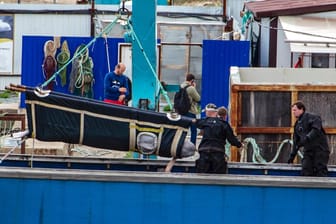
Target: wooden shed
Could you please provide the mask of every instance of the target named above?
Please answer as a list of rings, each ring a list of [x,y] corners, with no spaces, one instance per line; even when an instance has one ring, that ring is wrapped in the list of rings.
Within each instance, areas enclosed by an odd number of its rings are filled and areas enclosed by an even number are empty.
[[[279,152],[279,148],[282,143],[289,143],[284,144],[278,157],[275,162],[286,162],[291,148],[291,145],[289,141],[292,137],[295,120],[291,112],[291,106],[295,101],[300,100],[305,103],[307,111],[320,115],[322,119],[324,127],[327,133],[331,152],[329,164],[336,164],[336,157],[334,153],[336,130],[336,69],[288,68],[245,68],[231,67],[230,72],[230,122],[235,132],[242,140],[251,138],[255,140],[260,154],[267,161],[272,160]],[[241,161],[242,154],[236,148],[232,147],[231,152],[231,161]],[[248,146],[247,161],[253,160],[253,153]]]

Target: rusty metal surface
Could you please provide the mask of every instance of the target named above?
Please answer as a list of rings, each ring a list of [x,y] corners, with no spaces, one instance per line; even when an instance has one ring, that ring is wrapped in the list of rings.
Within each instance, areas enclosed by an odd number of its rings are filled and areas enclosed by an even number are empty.
[[[250,1],[245,3],[245,8],[253,12],[254,16],[258,18],[267,17],[279,16],[290,15],[297,15],[302,14],[322,12],[331,11],[336,11],[336,0],[325,0],[321,1],[311,0],[301,0],[297,1],[289,0],[266,0],[262,1]]]

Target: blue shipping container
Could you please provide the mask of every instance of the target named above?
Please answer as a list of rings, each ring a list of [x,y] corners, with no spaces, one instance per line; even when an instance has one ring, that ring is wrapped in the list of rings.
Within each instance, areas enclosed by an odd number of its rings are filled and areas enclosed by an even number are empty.
[[[214,103],[218,106],[223,106],[228,107],[229,97],[229,86],[230,66],[249,67],[249,57],[250,41],[237,41],[207,40],[203,40],[203,53],[202,76],[202,86],[201,105],[203,109],[207,103]]]

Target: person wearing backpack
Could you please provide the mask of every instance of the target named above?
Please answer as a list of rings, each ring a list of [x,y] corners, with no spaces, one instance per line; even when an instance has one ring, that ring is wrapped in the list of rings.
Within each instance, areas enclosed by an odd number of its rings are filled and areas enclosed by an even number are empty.
[[[198,105],[201,99],[199,94],[196,89],[195,75],[191,74],[187,74],[186,76],[186,80],[180,85],[180,88],[186,88],[186,91],[188,95],[190,102],[190,108],[186,114],[181,114],[183,115],[191,118],[195,118],[199,114],[199,110]],[[196,145],[197,129],[196,127],[193,123],[190,127],[190,141],[194,144]]]

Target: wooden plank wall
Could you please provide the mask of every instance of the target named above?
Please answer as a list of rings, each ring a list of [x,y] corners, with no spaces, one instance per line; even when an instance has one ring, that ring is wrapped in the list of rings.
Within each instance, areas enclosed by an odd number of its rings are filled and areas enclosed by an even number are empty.
[[[298,100],[302,100],[306,106],[307,112],[315,113],[320,115],[327,133],[331,152],[329,164],[336,165],[336,157],[334,151],[336,144],[336,86],[330,85],[302,85],[282,84],[278,85],[260,84],[231,84],[230,111],[230,122],[235,132],[242,140],[249,137],[255,138],[257,143],[263,150],[262,154],[266,159],[271,159],[274,154],[274,151],[285,138],[291,139],[293,132],[293,126],[296,120],[291,113],[291,105]],[[277,162],[286,162],[290,151],[290,147],[286,147],[281,153]],[[240,161],[240,153],[236,148],[232,147],[231,152],[231,161]],[[247,155],[251,155],[250,151]]]

